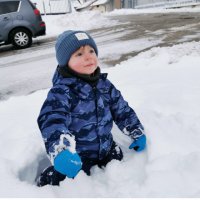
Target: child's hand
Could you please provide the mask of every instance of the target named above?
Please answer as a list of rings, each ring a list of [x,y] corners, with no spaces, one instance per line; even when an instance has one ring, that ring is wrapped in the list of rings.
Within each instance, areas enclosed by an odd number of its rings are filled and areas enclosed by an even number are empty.
[[[77,175],[80,170],[82,166],[82,163],[80,158],[78,154],[76,153],[72,153],[68,150],[64,150],[57,155],[54,160],[54,166],[55,170],[56,170],[61,173],[65,175],[69,178],[73,178]]]
[[[143,133],[143,135],[136,139],[134,141],[129,147],[129,149],[133,149],[138,152],[144,150],[146,146],[146,137]]]

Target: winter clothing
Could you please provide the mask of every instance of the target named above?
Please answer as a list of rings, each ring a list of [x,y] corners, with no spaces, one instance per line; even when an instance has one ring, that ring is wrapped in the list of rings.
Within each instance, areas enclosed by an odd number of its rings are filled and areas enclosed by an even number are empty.
[[[146,137],[147,136],[144,135],[140,136],[141,137],[135,139],[133,143],[129,146],[129,149],[133,149],[138,152],[144,150],[146,145]]]
[[[42,173],[37,180],[37,186],[41,187],[47,185],[60,185],[58,184],[66,178],[66,176],[56,171],[53,166],[49,166],[51,167],[46,168]]]
[[[100,68],[98,67],[93,74],[89,75],[84,74],[80,74],[72,70],[71,68],[67,67],[58,67],[58,70],[61,75],[66,78],[69,78],[76,77],[80,79],[81,79],[89,84],[93,87],[98,83],[100,75]]]
[[[42,107],[38,120],[38,124],[42,134],[47,152],[53,165],[55,164],[55,159],[58,154],[64,150],[68,150],[71,152],[76,152],[80,157],[83,164],[82,168],[83,170],[86,165],[84,161],[90,160],[94,160],[94,163],[104,162],[110,153],[113,143],[113,138],[111,132],[114,121],[122,132],[130,136],[134,140],[143,135],[143,127],[134,111],[123,98],[121,94],[107,78],[107,74],[101,74],[99,71],[99,79],[95,87],[93,85],[75,76],[71,76],[70,74],[61,75],[58,68],[55,73],[53,81],[53,86],[49,92],[47,98]],[[63,172],[61,169],[59,172]]]
[[[78,154],[76,153],[72,153],[68,150],[64,150],[57,155],[54,160],[54,166],[55,170],[56,170],[61,173],[65,175],[69,178],[74,178],[78,173],[81,170],[82,164],[81,160]]]
[[[112,159],[121,161],[123,157],[123,154],[121,149],[119,146],[118,147],[114,141],[111,148],[111,149],[108,155],[102,160],[101,161],[93,159],[82,159],[82,164],[83,162],[82,169],[89,177],[91,173],[90,171],[92,167],[96,165],[101,168],[106,166]],[[37,181],[37,186],[41,187],[47,185],[60,185],[60,182],[64,180],[66,177],[67,176],[63,175],[55,170],[53,166],[50,166],[44,170],[40,176]]]
[[[120,147],[116,145],[117,144],[113,141],[111,148],[108,154],[103,160],[91,159],[82,159],[83,163],[82,169],[89,177],[90,173],[90,169],[94,166],[96,165],[101,168],[106,166],[111,160],[116,160],[121,161],[123,157],[123,155],[122,151]]]
[[[97,56],[98,54],[98,50],[95,42],[91,36],[87,33],[83,31],[74,31],[70,30],[64,32],[58,36],[55,47],[56,52],[56,56],[59,66],[62,67],[66,66],[68,63],[72,54],[82,46],[89,45],[93,48]]]
[[[47,153],[49,156],[53,166],[46,169],[39,178],[38,185],[42,186],[47,184],[56,185],[66,177],[73,178],[77,175],[80,169],[90,175],[90,168],[95,165],[102,167],[113,159],[120,160],[124,157],[121,150],[113,140],[111,132],[114,121],[122,132],[132,138],[134,142],[130,147],[140,150],[144,149],[146,140],[144,133],[143,127],[134,111],[123,98],[119,90],[107,79],[107,75],[100,72],[99,66],[93,74],[87,75],[77,73],[67,66],[72,54],[82,46],[89,45],[94,48],[96,55],[98,55],[98,50],[94,41],[88,33],[81,31],[66,31],[58,37],[56,44],[56,57],[59,65],[53,77],[53,86],[50,90],[46,99],[41,109],[38,119],[38,125],[41,131],[44,141]]]

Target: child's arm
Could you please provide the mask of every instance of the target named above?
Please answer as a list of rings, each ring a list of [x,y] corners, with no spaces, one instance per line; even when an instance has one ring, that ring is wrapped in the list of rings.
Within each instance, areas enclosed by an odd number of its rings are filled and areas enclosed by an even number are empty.
[[[43,105],[41,109],[40,114],[38,118],[38,125],[42,134],[43,139],[45,143],[46,150],[54,167],[58,166],[57,168],[59,172],[60,172],[71,177],[73,176],[73,173],[67,172],[73,169],[71,168],[67,168],[63,167],[62,161],[69,164],[72,159],[77,159],[77,155],[75,149],[75,141],[74,136],[72,136],[68,129],[69,124],[71,123],[70,106],[70,100],[68,91],[58,87],[54,87],[49,91],[48,96]],[[79,163],[80,164],[80,159],[78,159]]]
[[[145,144],[146,142],[146,138],[144,134],[144,130],[143,126],[137,116],[135,112],[128,104],[124,99],[119,90],[118,91],[112,83],[110,92],[111,96],[111,105],[110,107],[113,118],[115,122],[121,131],[132,138],[135,143],[140,137],[140,140],[145,137]],[[135,148],[136,151],[136,146],[131,145],[130,148]]]

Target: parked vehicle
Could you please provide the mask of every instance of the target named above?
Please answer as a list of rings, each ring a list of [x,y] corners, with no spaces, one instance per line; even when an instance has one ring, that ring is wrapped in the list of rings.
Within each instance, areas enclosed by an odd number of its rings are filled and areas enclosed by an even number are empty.
[[[0,0],[0,45],[8,44],[12,44],[18,49],[26,48],[32,45],[32,38],[43,35],[45,35],[46,30],[46,26],[44,21],[42,21],[42,16],[41,18],[40,12],[33,3],[29,0]]]

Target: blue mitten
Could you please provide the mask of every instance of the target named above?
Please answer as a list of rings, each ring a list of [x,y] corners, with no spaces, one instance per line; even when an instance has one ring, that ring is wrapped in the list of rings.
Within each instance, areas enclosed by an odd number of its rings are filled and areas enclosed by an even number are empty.
[[[143,133],[143,135],[136,139],[134,141],[129,147],[129,149],[133,149],[138,152],[144,150],[146,145],[146,137]]]
[[[73,178],[77,175],[80,170],[82,166],[82,163],[80,158],[78,154],[76,153],[72,153],[68,150],[64,150],[57,155],[54,160],[54,166],[55,170],[65,175],[69,178]]]

